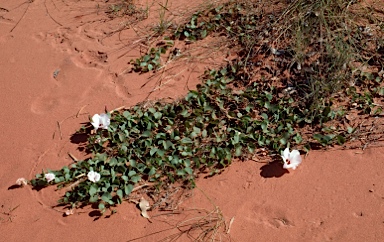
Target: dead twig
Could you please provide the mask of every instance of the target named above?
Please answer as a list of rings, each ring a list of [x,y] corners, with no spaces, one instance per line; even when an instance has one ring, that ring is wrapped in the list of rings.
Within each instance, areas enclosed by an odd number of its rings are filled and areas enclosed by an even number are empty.
[[[15,25],[10,31],[10,33],[13,32],[13,31],[18,25],[24,17],[29,8],[30,5],[28,4],[34,2],[34,0],[29,0],[25,2],[16,7],[15,9],[23,5],[23,4],[27,4],[27,7],[20,18]]]
[[[78,162],[78,160],[74,155],[69,152],[68,153],[68,154],[73,161]]]
[[[63,138],[61,129],[61,125],[59,121],[57,121],[58,130],[59,130],[60,138],[62,141]]]
[[[85,105],[80,108],[76,115],[76,118],[78,118],[82,111],[86,106],[89,106],[87,105],[89,104]]]
[[[46,10],[47,15],[57,24],[60,26],[64,26],[63,25],[53,18],[50,13],[48,9],[46,4],[46,0],[44,1],[44,5]]]

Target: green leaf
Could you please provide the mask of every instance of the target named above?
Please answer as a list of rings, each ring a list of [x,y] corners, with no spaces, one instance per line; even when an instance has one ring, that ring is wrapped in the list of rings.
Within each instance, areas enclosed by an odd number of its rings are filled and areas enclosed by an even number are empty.
[[[123,114],[124,117],[128,119],[129,118],[131,117],[131,113],[127,111],[124,111]]]
[[[339,145],[343,145],[346,141],[345,137],[344,137],[340,135],[337,136],[337,141]]]
[[[190,116],[190,114],[187,109],[185,110],[183,110],[180,114],[181,116],[186,117]]]
[[[185,174],[185,170],[177,170],[176,174],[179,176],[184,176]]]
[[[123,199],[123,192],[120,188],[118,191],[117,189],[116,195],[117,193],[117,197],[118,195],[120,199]]]
[[[93,195],[95,196],[91,196],[89,199],[89,202],[92,203],[94,203],[98,201],[99,200],[97,195]]]
[[[89,189],[89,194],[91,197],[95,195],[97,193],[98,187],[96,184],[92,184]]]
[[[232,138],[232,140],[231,144],[235,146],[235,145],[239,143],[239,137],[240,136],[236,135]]]
[[[165,143],[164,141],[164,149],[167,150],[171,147],[174,148],[174,144],[170,141],[168,139]]]
[[[147,130],[142,133],[142,137],[148,138],[146,137],[151,137],[152,133],[150,130]]]
[[[293,137],[295,138],[293,138],[296,143],[299,144],[301,143],[303,139],[302,138],[300,134],[298,133]]]
[[[131,177],[137,174],[136,171],[132,170],[130,172],[129,170],[128,176]]]
[[[201,129],[197,127],[193,127],[193,132],[196,132],[194,133],[199,134],[201,131]]]
[[[267,96],[268,101],[271,101],[273,97],[271,93],[267,92],[265,92],[266,98]]]
[[[193,142],[190,138],[186,137],[184,137],[181,141],[182,144],[192,144]]]
[[[207,34],[207,31],[204,29],[201,33],[201,37],[202,39],[206,38]]]
[[[261,116],[264,120],[268,120],[268,115],[266,113],[262,113]]]
[[[197,137],[198,135],[194,132],[193,131],[190,135],[190,136],[192,139]]]
[[[348,134],[350,134],[354,132],[354,128],[353,128],[349,126],[348,125],[347,130]]]
[[[283,139],[282,137],[279,141],[282,145],[286,145],[287,143],[287,139],[283,137]]]
[[[144,56],[143,57],[143,61],[146,62],[147,62],[151,59],[150,55],[146,55]]]
[[[158,149],[154,147],[152,147],[150,151],[150,155],[152,156],[154,156],[152,155],[156,153]]]
[[[151,167],[150,172],[149,170],[148,176],[151,176],[155,174],[156,172],[156,168],[155,167]]]
[[[104,212],[105,210],[105,205],[103,203],[99,203],[98,207],[101,212]]]
[[[132,176],[131,179],[132,182],[135,183],[139,182],[141,179],[142,178],[138,175],[134,175],[136,176]]]
[[[242,148],[239,144],[236,148],[235,152],[235,156],[238,156],[236,157],[241,156],[242,152]]]
[[[133,185],[131,184],[129,184],[125,186],[124,189],[125,195],[129,195],[133,189]]]
[[[155,120],[156,119],[160,119],[162,117],[162,113],[158,112],[154,113]]]
[[[111,200],[112,198],[111,194],[108,192],[104,192],[101,198],[104,202],[106,202],[110,204],[113,204],[113,201]]]
[[[165,153],[165,150],[158,149],[157,152],[157,153],[160,157],[164,157]]]
[[[152,64],[148,64],[147,67],[149,71],[153,70],[154,66]]]

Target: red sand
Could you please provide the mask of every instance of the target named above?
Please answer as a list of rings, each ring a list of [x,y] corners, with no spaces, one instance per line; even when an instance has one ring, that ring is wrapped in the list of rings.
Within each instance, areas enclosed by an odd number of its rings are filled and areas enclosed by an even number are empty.
[[[132,50],[125,45],[140,39],[132,29],[104,38],[105,34],[117,29],[122,20],[116,19],[110,22],[90,21],[105,18],[95,10],[96,1],[82,1],[36,0],[31,2],[22,0],[8,1],[0,0],[0,65],[2,97],[0,106],[1,144],[2,150],[0,176],[0,241],[126,241],[141,237],[138,241],[158,241],[177,231],[172,229],[151,235],[151,234],[171,227],[167,222],[173,224],[186,219],[186,215],[156,217],[156,212],[149,212],[153,218],[151,223],[140,215],[140,211],[131,203],[124,203],[117,208],[118,212],[109,218],[94,219],[91,208],[78,209],[73,216],[63,217],[61,212],[51,208],[60,197],[60,191],[55,191],[53,187],[34,192],[29,188],[9,189],[20,176],[30,179],[43,169],[58,168],[71,163],[68,152],[80,158],[84,157],[76,142],[71,142],[71,135],[88,121],[88,115],[103,112],[105,108],[111,109],[124,105],[129,106],[145,100],[150,92],[159,84],[156,78],[149,79],[149,75],[140,75],[124,72],[130,59],[138,56],[138,45]],[[236,162],[221,174],[212,178],[198,180],[196,189],[179,206],[180,211],[197,208],[214,209],[212,202],[220,209],[227,223],[234,218],[228,235],[221,230],[217,237],[225,241],[229,238],[236,241],[383,241],[384,235],[384,155],[382,147],[363,151],[356,150],[342,151],[312,152],[295,171],[286,172],[278,165],[268,165],[252,161]],[[199,83],[197,77],[203,68],[192,75],[185,73],[170,79],[164,86],[149,96],[152,100],[157,97],[178,97]],[[170,1],[174,10],[190,1]],[[185,235],[178,241],[190,241]],[[212,200],[207,199],[201,190]]]

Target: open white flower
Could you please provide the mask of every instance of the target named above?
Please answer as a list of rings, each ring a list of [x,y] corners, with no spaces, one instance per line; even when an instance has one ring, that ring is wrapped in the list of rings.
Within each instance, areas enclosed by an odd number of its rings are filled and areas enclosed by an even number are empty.
[[[54,180],[55,179],[55,175],[52,173],[48,173],[46,174],[45,175],[45,179],[48,181],[46,182],[50,182]]]
[[[87,174],[88,180],[89,180],[95,183],[99,181],[101,177],[102,176],[98,173],[93,171],[91,171]]]
[[[28,184],[28,181],[24,178],[18,178],[16,182],[17,185],[19,186],[23,186]]]
[[[289,151],[289,148],[287,148],[282,152],[282,156],[284,163],[283,167],[284,169],[288,169],[292,168],[294,170],[296,169],[298,165],[302,162],[302,159],[298,150],[292,150],[292,152]]]
[[[103,114],[105,113],[101,114],[96,114],[92,117],[92,121],[91,123],[94,127],[96,131],[98,128],[107,129],[109,129],[108,128],[110,124],[110,119],[107,114]]]

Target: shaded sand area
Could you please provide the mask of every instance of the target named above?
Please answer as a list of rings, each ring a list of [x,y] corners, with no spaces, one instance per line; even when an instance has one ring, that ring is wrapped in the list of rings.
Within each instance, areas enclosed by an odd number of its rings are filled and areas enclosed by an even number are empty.
[[[19,177],[30,179],[44,168],[57,169],[72,162],[68,152],[79,158],[85,158],[86,154],[81,150],[85,140],[75,135],[75,131],[90,120],[88,116],[124,105],[128,107],[136,103],[161,97],[173,99],[181,96],[196,85],[204,67],[191,63],[186,72],[174,72],[163,86],[155,77],[127,72],[128,62],[139,55],[141,36],[132,28],[118,32],[123,23],[121,19],[109,19],[103,12],[102,1],[60,1],[56,0],[14,1],[0,0],[0,86],[1,90],[0,121],[2,155],[0,161],[0,241],[161,241],[192,241],[185,231],[195,235],[201,233],[198,228],[192,228],[189,224],[205,221],[207,226],[225,222],[218,230],[216,238],[228,241],[383,241],[384,234],[384,148],[370,148],[363,150],[311,151],[297,170],[288,172],[282,169],[282,165],[274,163],[260,163],[253,161],[235,162],[221,174],[211,178],[200,178],[197,182],[198,190],[177,192],[181,197],[171,213],[150,212],[151,222],[142,217],[135,204],[126,202],[117,207],[117,213],[108,218],[104,217],[97,219],[94,209],[89,207],[77,210],[73,216],[64,217],[61,208],[52,208],[62,193],[52,187],[38,191],[13,186]],[[184,9],[192,3],[184,1],[170,1],[177,17],[177,9]]]

